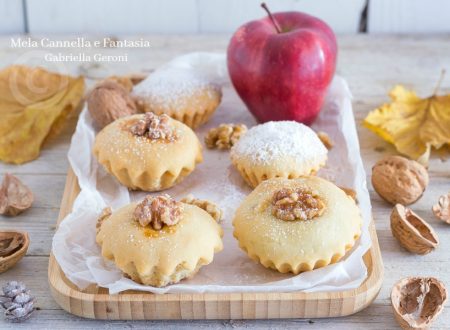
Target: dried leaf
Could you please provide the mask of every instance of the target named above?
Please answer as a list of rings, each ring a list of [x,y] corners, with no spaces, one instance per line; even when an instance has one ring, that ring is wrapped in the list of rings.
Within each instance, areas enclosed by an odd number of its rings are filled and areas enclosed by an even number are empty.
[[[30,68],[25,66],[13,65],[0,72],[0,115],[2,119],[0,123],[0,160],[18,164],[33,160],[39,156],[40,148],[47,137],[51,134],[55,134],[80,102],[84,92],[84,78],[76,78],[49,72],[41,68]]]
[[[399,152],[413,159],[427,163],[431,147],[438,149],[445,145],[450,145],[450,94],[442,96],[433,95],[427,98],[422,99],[417,96],[414,91],[408,90],[399,84],[389,94],[393,102],[384,105],[370,112],[364,121],[364,125],[388,142],[393,144]]]

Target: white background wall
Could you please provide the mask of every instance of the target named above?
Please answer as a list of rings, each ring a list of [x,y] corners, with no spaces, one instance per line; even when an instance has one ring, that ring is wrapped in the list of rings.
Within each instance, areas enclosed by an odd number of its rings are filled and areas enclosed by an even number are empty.
[[[54,34],[81,33],[124,34],[151,33],[231,33],[241,24],[252,19],[263,17],[266,13],[259,7],[261,0],[70,0],[0,0],[0,34],[25,33],[50,33]],[[362,11],[368,2],[367,33],[450,33],[450,0],[266,0],[272,11],[295,10],[303,11],[324,19],[338,33],[357,33]]]

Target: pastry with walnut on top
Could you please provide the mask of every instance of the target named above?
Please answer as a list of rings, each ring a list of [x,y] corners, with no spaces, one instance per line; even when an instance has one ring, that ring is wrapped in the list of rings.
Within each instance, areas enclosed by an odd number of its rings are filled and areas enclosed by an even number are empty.
[[[166,195],[154,196],[148,195],[141,203],[132,203],[119,209],[111,214],[102,213],[99,219],[96,241],[101,247],[102,256],[106,259],[114,261],[117,267],[133,280],[139,283],[159,287],[178,282],[185,278],[189,278],[195,275],[201,267],[212,262],[215,254],[223,249],[222,237],[223,233],[222,228],[207,210],[217,211],[215,206],[209,206],[204,203],[205,207],[197,206],[191,198],[186,202],[179,202]]]
[[[233,221],[234,235],[239,242],[239,246],[254,260],[260,262],[263,266],[277,270],[282,273],[291,272],[295,274],[319,268],[338,261],[351,249],[361,234],[361,227],[362,221],[359,209],[354,200],[341,189],[330,182],[318,177],[311,176],[294,179],[275,178],[264,181],[251,193],[244,200],[237,210]]]
[[[99,132],[95,140],[93,152],[100,164],[122,184],[133,190],[138,189],[146,191],[160,191],[171,187],[181,181],[195,169],[197,163],[202,161],[201,145],[195,133],[184,124],[165,115],[157,115],[151,113],[141,114],[120,118],[107,126]]]

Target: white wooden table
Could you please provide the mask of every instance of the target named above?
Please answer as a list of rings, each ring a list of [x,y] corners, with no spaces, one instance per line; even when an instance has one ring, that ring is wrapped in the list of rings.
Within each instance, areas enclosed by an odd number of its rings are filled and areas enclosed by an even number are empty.
[[[10,172],[19,176],[35,192],[36,200],[32,209],[15,218],[0,217],[0,229],[13,228],[29,231],[31,244],[26,257],[14,268],[0,275],[0,284],[13,279],[25,282],[36,297],[39,309],[31,319],[22,324],[8,324],[0,316],[0,328],[90,328],[96,327],[116,328],[173,327],[186,328],[194,327],[215,328],[223,327],[286,328],[306,327],[313,329],[335,328],[350,329],[382,329],[397,328],[391,310],[389,295],[392,285],[402,277],[414,275],[434,276],[440,278],[450,289],[450,227],[433,218],[430,208],[439,196],[450,190],[450,160],[443,160],[434,154],[429,166],[430,184],[424,195],[412,208],[429,221],[438,233],[441,243],[437,250],[426,256],[414,256],[402,249],[391,234],[389,223],[390,206],[381,200],[373,190],[370,183],[371,165],[385,154],[396,153],[393,148],[360,125],[367,112],[388,100],[387,93],[397,83],[403,83],[408,87],[414,88],[420,95],[426,96],[432,92],[442,68],[450,69],[450,36],[358,36],[340,36],[339,41],[340,48],[338,72],[347,79],[354,97],[353,103],[361,146],[361,151],[365,166],[374,209],[374,216],[385,267],[385,277],[382,289],[378,297],[371,306],[355,315],[338,319],[296,320],[213,321],[130,322],[124,321],[111,322],[82,319],[69,314],[59,308],[50,295],[47,279],[48,258],[63,190],[68,163],[66,155],[76,123],[76,118],[72,118],[62,134],[45,144],[40,158],[32,162],[19,166],[0,164],[0,174]],[[81,69],[79,63],[68,64],[65,69],[74,74],[87,71],[89,75],[118,74],[151,70],[173,57],[191,51],[203,50],[223,52],[226,48],[229,36],[147,36],[153,48],[129,50],[129,63],[101,68],[83,65]],[[0,40],[0,67],[9,66],[28,50],[9,48],[10,39],[3,36]],[[450,328],[450,307],[443,313],[435,324],[436,328]],[[450,76],[443,81],[442,92],[450,92]],[[34,52],[29,64],[40,64],[39,54]],[[118,49],[104,50],[111,53],[124,51]]]

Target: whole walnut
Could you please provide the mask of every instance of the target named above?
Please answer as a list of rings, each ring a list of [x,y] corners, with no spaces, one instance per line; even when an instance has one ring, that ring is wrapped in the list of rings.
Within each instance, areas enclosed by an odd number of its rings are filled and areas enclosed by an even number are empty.
[[[375,164],[372,169],[372,183],[375,190],[382,198],[394,205],[398,203],[404,205],[412,204],[420,198],[429,182],[429,178],[427,170],[424,166],[417,162],[400,156],[389,156],[382,159]]]
[[[98,128],[102,128],[119,118],[137,113],[137,109],[134,100],[124,86],[113,80],[105,80],[94,87],[87,99],[88,109]]]

